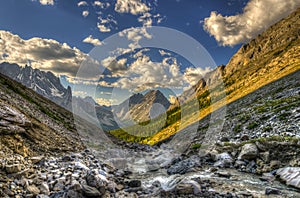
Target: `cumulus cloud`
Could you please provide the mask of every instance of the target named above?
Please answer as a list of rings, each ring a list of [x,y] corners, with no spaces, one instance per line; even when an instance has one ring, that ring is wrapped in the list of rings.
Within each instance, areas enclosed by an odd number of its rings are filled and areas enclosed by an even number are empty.
[[[140,1],[142,0],[117,0],[117,1],[115,5],[115,11],[121,13],[129,13],[133,15],[143,14],[144,13],[149,11],[151,9],[144,3]]]
[[[72,95],[75,96],[79,96],[83,97],[88,95],[87,92],[83,91],[72,91]]]
[[[110,28],[102,24],[99,24],[98,22],[97,26],[100,32],[109,32],[112,30]]]
[[[99,21],[97,24],[97,26],[100,32],[110,32],[113,27],[114,29],[114,26],[116,30],[117,22],[111,14],[107,14],[109,15],[105,15],[105,17],[101,16],[98,17]]]
[[[149,57],[144,55],[144,56],[139,58],[135,61],[128,67],[124,68],[124,71],[118,73],[121,78],[117,81],[112,84],[107,84],[110,86],[115,86],[133,91],[140,91],[153,88],[160,87],[178,87],[183,86],[182,78],[182,74],[180,73],[180,69],[176,62],[168,64],[167,62],[155,62],[151,61]]]
[[[197,84],[200,79],[204,77],[205,74],[213,70],[209,67],[203,68],[205,69],[201,68],[197,68],[189,67],[188,69],[187,67],[184,73],[184,77],[185,81],[187,81],[190,85],[194,85]]]
[[[167,52],[164,50],[159,50],[160,55],[163,56],[171,56],[171,53]]]
[[[142,23],[144,27],[145,26],[147,27],[152,26],[153,21],[151,17],[152,17],[152,14],[148,12],[144,13],[143,14],[143,15],[138,18],[138,21]]]
[[[154,15],[148,12],[144,13],[143,12],[143,16],[142,14],[138,19],[138,22],[140,22],[144,25],[142,26],[148,27],[152,26],[153,23],[160,24],[164,18],[165,17],[162,17],[159,13]]]
[[[105,3],[98,1],[94,1],[94,4],[92,5],[100,7],[101,9],[105,9],[109,7],[110,5],[111,4],[107,2]]]
[[[17,35],[15,35],[7,31],[0,31],[0,52],[3,54],[0,54],[0,62],[5,62],[16,63],[22,66],[30,62],[32,67],[44,70],[48,70],[59,75],[75,76],[80,65],[82,61],[86,59],[88,56],[76,48],[72,48],[68,45],[66,43],[62,44],[52,39],[32,38],[28,40],[24,40]]]
[[[110,70],[112,74],[106,77],[118,77],[117,81],[111,82],[106,81],[104,76],[102,81],[98,82],[98,85],[106,87],[117,87],[122,89],[126,89],[131,91],[138,92],[145,90],[150,89],[161,87],[166,87],[174,89],[180,89],[185,90],[193,85],[195,85],[200,79],[204,77],[206,73],[210,72],[212,69],[208,67],[203,69],[201,68],[188,67],[183,71],[180,70],[180,66],[177,62],[177,58],[171,57],[163,58],[162,62],[155,62],[151,60],[148,56],[142,53],[136,52],[140,54],[138,55],[136,60],[129,64],[127,63],[127,59],[123,58],[117,61],[116,61],[114,57],[107,58],[102,64]]]
[[[139,45],[139,41],[144,38],[147,39],[151,39],[152,37],[152,35],[148,33],[146,28],[145,27],[139,28],[133,28],[133,27],[128,29],[121,31],[123,32],[119,32],[119,36],[121,37],[125,37],[129,40],[127,41],[131,41],[132,42],[128,45],[128,49],[132,50],[142,47]],[[127,54],[127,51],[126,52]]]
[[[45,5],[54,5],[54,0],[39,0],[40,4]]]
[[[87,17],[89,15],[89,11],[86,10],[82,12],[82,16],[85,17]]]
[[[95,46],[99,46],[102,45],[102,42],[98,39],[92,37],[92,35],[90,35],[82,41],[85,43],[89,43]]]
[[[110,99],[100,98],[96,98],[96,102],[100,105],[111,106],[115,101],[116,103],[116,100]]]
[[[135,54],[131,55],[133,56],[131,57],[136,59],[143,56],[145,52],[147,52],[151,50],[148,48],[144,48],[140,50],[138,50]]]
[[[265,30],[270,26],[281,19],[285,17],[292,12],[297,9],[300,5],[300,0],[284,0],[286,1],[278,0],[250,0],[244,8],[243,13],[231,16],[224,16],[215,12],[211,12],[210,17],[204,19],[204,29],[210,33],[223,46],[227,45],[232,46],[240,43],[244,43],[250,40]]]
[[[89,4],[85,1],[82,1],[78,2],[77,6],[78,4],[78,7],[83,6],[87,6]]]

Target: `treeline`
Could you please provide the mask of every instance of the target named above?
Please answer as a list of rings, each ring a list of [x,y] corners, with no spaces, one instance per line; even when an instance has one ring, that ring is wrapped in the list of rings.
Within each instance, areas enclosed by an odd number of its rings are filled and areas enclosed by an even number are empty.
[[[195,98],[188,101],[181,106],[177,106],[167,111],[166,114],[167,115],[163,114],[151,120],[144,122],[139,123],[136,125],[130,126],[123,129],[121,128],[113,130],[109,132],[116,137],[128,142],[137,142],[141,143],[145,140],[149,138],[159,131],[185,118],[181,116],[188,116],[199,112],[199,110],[206,108],[210,106],[211,100],[209,96],[210,95],[208,90],[207,90]]]

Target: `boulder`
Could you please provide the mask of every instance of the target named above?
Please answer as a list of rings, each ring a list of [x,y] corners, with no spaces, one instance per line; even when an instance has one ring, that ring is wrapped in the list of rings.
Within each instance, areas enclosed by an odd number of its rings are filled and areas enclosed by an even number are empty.
[[[167,169],[167,173],[170,175],[177,174],[184,174],[188,172],[191,168],[201,166],[199,157],[195,156],[193,156],[189,158],[182,161],[180,161],[176,163]]]
[[[258,149],[256,145],[251,143],[247,144],[245,144],[242,148],[242,149],[238,157],[239,160],[250,160],[255,159],[258,155]]]
[[[43,182],[39,187],[40,193],[46,195],[50,195],[50,192],[48,184],[45,182]]]
[[[86,181],[88,185],[94,187],[98,189],[102,189],[107,185],[108,181],[105,176],[104,176],[100,174],[99,175],[99,171],[95,169],[96,170],[91,171],[86,177]]]
[[[286,167],[284,168],[278,169],[276,173],[279,177],[280,175],[280,179],[287,183],[286,184],[297,188],[300,189],[300,167]]]
[[[19,164],[14,164],[12,165],[6,165],[5,168],[6,172],[9,174],[17,173],[21,171],[21,165]]]
[[[141,185],[141,181],[139,180],[131,180],[130,182],[129,180],[128,186],[132,188],[136,187],[140,187]]]
[[[100,191],[97,190],[97,188],[86,185],[82,185],[82,189],[85,196],[88,197],[100,197],[101,195]]]
[[[280,190],[275,188],[271,188],[267,187],[265,190],[265,194],[268,195],[272,195],[272,194],[276,195],[280,195],[281,193],[281,191]]]
[[[40,191],[35,185],[29,185],[28,187],[27,185],[27,190],[30,194],[37,195],[41,192]]]
[[[217,154],[216,157],[216,162],[214,164],[215,167],[223,167],[230,168],[228,167],[232,166],[233,160],[231,156],[228,153],[224,152],[226,153]]]

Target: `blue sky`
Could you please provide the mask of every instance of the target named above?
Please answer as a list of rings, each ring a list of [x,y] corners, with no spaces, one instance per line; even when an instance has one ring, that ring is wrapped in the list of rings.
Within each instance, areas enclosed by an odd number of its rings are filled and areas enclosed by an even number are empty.
[[[67,0],[57,0],[54,5],[43,6],[38,2],[31,2],[31,0],[9,0],[1,3],[0,12],[0,29],[9,31],[20,36],[25,39],[29,39],[33,37],[49,38],[54,39],[62,43],[67,43],[71,46],[74,46],[87,53],[94,47],[81,41],[89,35],[91,35],[102,40],[114,33],[130,27],[138,27],[142,25],[136,20],[136,16],[128,14],[120,14],[109,8],[106,12],[114,15],[118,22],[118,30],[114,30],[108,33],[99,32],[96,26],[98,20],[95,11],[92,6],[82,7],[76,6],[79,1]],[[217,11],[223,14],[228,15],[235,14],[242,11],[246,1],[226,1],[214,0],[210,1],[204,0],[160,0],[156,7],[156,12],[166,17],[159,25],[164,26],[178,30],[188,34],[200,42],[210,53],[218,65],[227,63],[230,57],[236,52],[240,45],[232,47],[222,47],[203,29],[203,25],[200,21],[209,16],[211,11]],[[86,8],[91,11],[86,18],[81,15]],[[95,1],[87,1],[90,5]]]
[[[141,91],[160,87],[154,82],[158,81],[175,90],[175,94],[179,94],[183,90],[196,83],[205,72],[211,71],[217,65],[226,64],[242,44],[250,40],[274,23],[287,15],[300,6],[298,0],[197,0],[102,0],[98,1],[56,0],[8,0],[1,2],[0,13],[0,27],[2,42],[0,46],[2,50],[0,61],[14,62],[23,66],[29,63],[33,67],[45,70],[49,70],[60,76],[64,86],[69,85],[78,90],[73,94],[82,96],[91,95],[102,104],[108,104],[108,102],[120,102],[136,90]],[[138,49],[139,42],[147,38],[149,28],[155,26],[166,27],[183,33],[200,43],[208,51],[215,64],[197,65],[191,65],[190,61],[180,55],[167,50],[158,52],[161,49]],[[100,75],[100,79],[77,79],[76,74],[82,61],[86,59],[86,55],[94,48],[105,48],[106,40],[124,30],[123,37],[132,43],[127,46],[135,51],[128,53],[124,47],[124,55],[116,56],[109,56],[105,59],[97,60],[105,72]],[[113,88],[121,89],[118,101],[111,99]],[[122,46],[120,38],[116,38],[114,46]],[[181,39],[173,38],[172,42],[180,44]],[[139,33],[136,27],[142,27]],[[143,82],[146,86],[138,86]],[[193,53],[193,49],[189,50]]]

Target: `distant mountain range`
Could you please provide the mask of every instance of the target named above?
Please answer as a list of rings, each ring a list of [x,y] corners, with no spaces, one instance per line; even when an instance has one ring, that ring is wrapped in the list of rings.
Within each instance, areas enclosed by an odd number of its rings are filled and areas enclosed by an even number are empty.
[[[158,90],[151,90],[144,95],[140,93],[135,94],[120,104],[111,108],[113,112],[120,121],[125,122],[127,121],[125,120],[131,120],[137,123],[139,123],[147,121],[156,117],[163,113],[169,108],[170,104],[169,100],[163,95],[163,93]],[[154,108],[153,104],[160,105],[156,107],[158,108]]]
[[[34,69],[29,66],[21,67],[16,64],[12,64],[4,62],[0,64],[0,73],[1,73],[19,82],[43,96],[51,100],[61,106],[66,108],[70,110],[72,101],[72,92],[70,87],[66,88],[62,85],[59,78],[55,76],[52,72],[45,72],[38,69]]]
[[[241,98],[267,84],[299,70],[300,66],[299,56],[300,52],[300,33],[299,29],[300,25],[300,8],[297,11],[272,26],[247,44],[243,45],[231,59],[227,65],[222,65],[207,74],[203,79],[199,79],[198,83],[178,97],[176,102],[171,104],[160,91],[156,90],[150,91],[143,95],[139,93],[132,96],[119,105],[113,106],[110,108],[100,106],[91,98],[87,98],[73,97],[73,104],[83,111],[88,114],[94,111],[104,130],[108,131],[119,127],[117,122],[128,122],[132,119],[135,123],[142,123],[161,115],[167,109],[167,120],[164,127],[156,134],[143,140],[139,139],[140,142],[153,144],[174,134],[179,130],[203,118],[209,114],[214,110]],[[35,69],[28,66],[20,67],[16,64],[2,63],[0,66],[0,72],[21,83],[58,104],[68,109],[71,109],[72,100],[71,87],[65,88],[61,85],[59,78],[50,72],[46,72]],[[194,108],[200,109],[200,114],[191,112],[183,123],[179,122],[182,118],[182,107],[193,110]],[[121,133],[124,138],[124,131],[117,131],[115,134]],[[156,108],[152,108],[154,104],[159,104]],[[193,106],[195,102],[200,106]],[[211,104],[215,104],[213,110]]]
[[[16,64],[12,64],[4,62],[0,64],[0,73],[1,73],[33,90],[39,94],[51,100],[57,104],[71,111],[73,106],[79,114],[83,114],[82,117],[88,119],[95,112],[96,115],[102,127],[106,131],[119,128],[112,111],[113,110],[117,118],[123,121],[131,119],[137,122],[143,122],[149,120],[150,116],[153,118],[164,112],[158,109],[150,111],[153,104],[158,103],[162,105],[167,110],[171,104],[159,90],[150,91],[144,95],[142,94],[135,94],[119,105],[111,107],[99,106],[92,97],[86,97],[84,98],[76,96],[72,96],[72,92],[70,87],[66,88],[61,84],[60,79],[51,72],[47,72],[35,69],[29,66],[22,67]]]
[[[31,156],[53,154],[71,151],[75,151],[85,148],[78,134],[77,129],[74,124],[72,113],[56,104],[55,103],[23,85],[2,74],[0,74],[0,139],[1,152],[8,153],[17,153],[23,156]]]
[[[131,135],[126,136],[124,131],[120,130],[112,132],[117,136],[132,141],[138,141],[143,143],[154,144],[174,134],[188,126],[202,119],[213,111],[238,99],[243,97],[268,84],[300,69],[300,61],[299,57],[300,51],[300,19],[300,8],[284,19],[273,25],[248,43],[242,46],[238,51],[231,59],[227,65],[221,65],[214,70],[206,74],[203,79],[199,79],[198,83],[178,97],[176,102],[170,106],[166,123],[162,130],[150,137],[142,139],[129,136]],[[192,110],[185,119],[182,119],[182,108]]]

